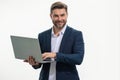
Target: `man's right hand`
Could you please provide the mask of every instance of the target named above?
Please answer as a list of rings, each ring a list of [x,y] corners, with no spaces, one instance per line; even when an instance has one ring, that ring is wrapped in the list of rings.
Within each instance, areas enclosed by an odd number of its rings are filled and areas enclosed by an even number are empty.
[[[38,65],[40,64],[34,60],[36,59],[32,57],[34,56],[29,56],[28,59],[24,60],[24,62],[28,62],[29,64],[33,66]]]

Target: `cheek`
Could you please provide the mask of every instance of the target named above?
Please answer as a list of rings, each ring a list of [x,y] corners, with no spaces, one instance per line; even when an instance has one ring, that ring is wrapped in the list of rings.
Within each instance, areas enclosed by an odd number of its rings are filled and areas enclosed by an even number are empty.
[[[63,21],[67,21],[67,18],[64,18]]]
[[[54,18],[54,21],[57,21],[58,19],[59,18]]]
[[[51,19],[54,21],[59,20],[55,17],[51,17]]]

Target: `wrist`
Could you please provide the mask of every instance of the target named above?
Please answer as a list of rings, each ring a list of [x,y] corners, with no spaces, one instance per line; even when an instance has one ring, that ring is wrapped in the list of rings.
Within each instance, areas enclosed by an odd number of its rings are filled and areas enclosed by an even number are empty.
[[[53,58],[56,58],[56,54],[57,53],[53,52]]]

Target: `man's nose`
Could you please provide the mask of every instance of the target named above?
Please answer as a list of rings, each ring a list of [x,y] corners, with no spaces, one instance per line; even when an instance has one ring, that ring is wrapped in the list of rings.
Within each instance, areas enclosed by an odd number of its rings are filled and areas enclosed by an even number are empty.
[[[62,19],[61,15],[60,17],[59,15],[58,20],[61,21]]]

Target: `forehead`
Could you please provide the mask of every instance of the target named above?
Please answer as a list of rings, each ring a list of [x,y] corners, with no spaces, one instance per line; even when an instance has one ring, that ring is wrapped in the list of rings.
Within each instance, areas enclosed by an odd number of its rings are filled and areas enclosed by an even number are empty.
[[[67,13],[65,9],[54,9],[53,11],[52,9],[52,14],[59,14],[57,15],[62,14],[66,14]]]

